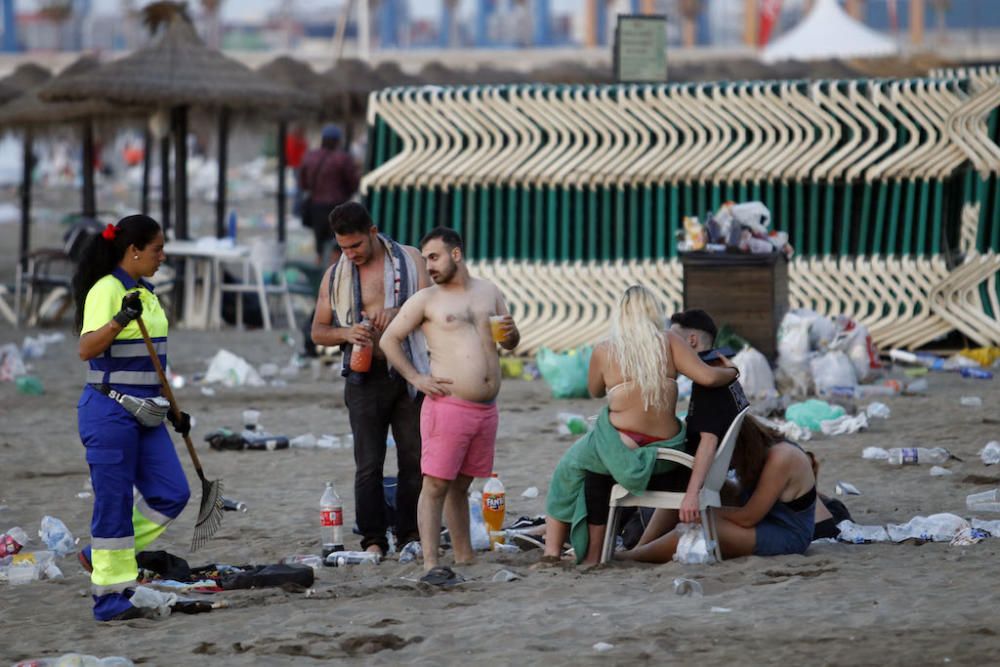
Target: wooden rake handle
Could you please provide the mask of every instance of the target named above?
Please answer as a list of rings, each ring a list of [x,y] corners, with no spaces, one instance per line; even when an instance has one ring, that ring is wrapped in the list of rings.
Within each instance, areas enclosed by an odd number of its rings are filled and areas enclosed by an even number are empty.
[[[140,315],[136,320],[149,354],[159,378],[164,395],[168,400],[175,417],[181,419],[181,412],[175,399],[161,363],[152,343],[151,338]],[[205,476],[197,454],[189,435],[184,433],[183,439],[199,478],[204,481]]]

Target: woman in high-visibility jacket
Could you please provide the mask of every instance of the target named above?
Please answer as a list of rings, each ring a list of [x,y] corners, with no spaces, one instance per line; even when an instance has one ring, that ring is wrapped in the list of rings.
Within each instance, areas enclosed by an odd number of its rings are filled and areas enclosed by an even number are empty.
[[[138,574],[135,554],[153,541],[184,508],[191,493],[170,436],[162,422],[154,426],[144,425],[125,406],[139,401],[121,401],[123,395],[142,400],[160,395],[160,382],[135,319],[141,315],[164,368],[167,364],[167,318],[147,278],[153,276],[164,259],[164,236],[158,223],[146,215],[131,215],[104,229],[85,249],[73,280],[80,358],[89,362],[84,389],[78,403],[78,423],[94,490],[94,506],[91,527],[91,544],[80,552],[80,561],[91,573],[95,618],[100,621],[120,620],[143,615],[130,601]],[[191,426],[187,414],[178,420],[169,415],[176,431],[187,434]],[[133,486],[140,492],[137,503],[133,499]]]

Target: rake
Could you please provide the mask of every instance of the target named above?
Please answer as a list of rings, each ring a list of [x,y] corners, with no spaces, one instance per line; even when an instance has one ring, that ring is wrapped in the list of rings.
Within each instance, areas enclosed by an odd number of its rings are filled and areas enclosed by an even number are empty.
[[[222,522],[224,500],[222,496],[222,480],[207,480],[189,434],[184,434],[183,439],[202,485],[201,503],[191,545],[191,552],[196,551],[216,533]],[[138,316],[136,320],[157,373],[165,396],[169,401],[171,410],[180,419],[181,412],[174,397],[170,386],[142,318]]]

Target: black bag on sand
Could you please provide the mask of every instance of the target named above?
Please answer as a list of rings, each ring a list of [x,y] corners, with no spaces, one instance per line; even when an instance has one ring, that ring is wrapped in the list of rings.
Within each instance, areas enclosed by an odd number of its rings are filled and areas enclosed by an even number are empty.
[[[141,551],[136,556],[137,565],[141,569],[148,570],[158,575],[163,579],[180,581],[185,582],[191,580],[191,569],[187,561],[166,551]]]
[[[295,564],[273,564],[252,567],[240,572],[222,574],[218,582],[221,588],[228,590],[274,587],[283,587],[290,584],[304,588],[310,588],[314,582],[315,573],[311,566]]]

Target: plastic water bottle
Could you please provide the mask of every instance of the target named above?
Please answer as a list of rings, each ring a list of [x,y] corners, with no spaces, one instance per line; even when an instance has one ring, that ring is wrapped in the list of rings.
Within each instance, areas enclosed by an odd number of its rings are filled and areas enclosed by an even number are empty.
[[[490,535],[490,548],[492,549],[495,543],[504,543],[504,538],[501,532],[505,516],[505,489],[497,474],[493,473],[491,477],[484,486],[482,507],[483,517]]]
[[[381,561],[381,555],[375,552],[361,551],[340,551],[335,553],[331,553],[325,560],[326,566],[343,567],[347,565],[370,564],[378,565]]]
[[[54,552],[61,557],[74,550],[75,542],[73,535],[61,520],[50,516],[44,516],[41,521],[39,536],[49,550]]]
[[[960,372],[961,376],[965,378],[986,379],[993,379],[993,373],[989,371],[978,368],[965,367],[961,369]]]
[[[0,558],[16,554],[20,552],[23,547],[28,541],[28,537],[25,531],[19,527],[15,527],[0,535]]]
[[[926,464],[941,464],[947,462],[950,457],[949,453],[945,448],[936,447],[934,448],[892,448],[888,450],[889,455],[888,462],[891,465]]]
[[[327,482],[325,490],[320,502],[322,555],[325,562],[330,553],[344,551],[343,536],[343,508],[342,501],[336,491],[332,482]]]

